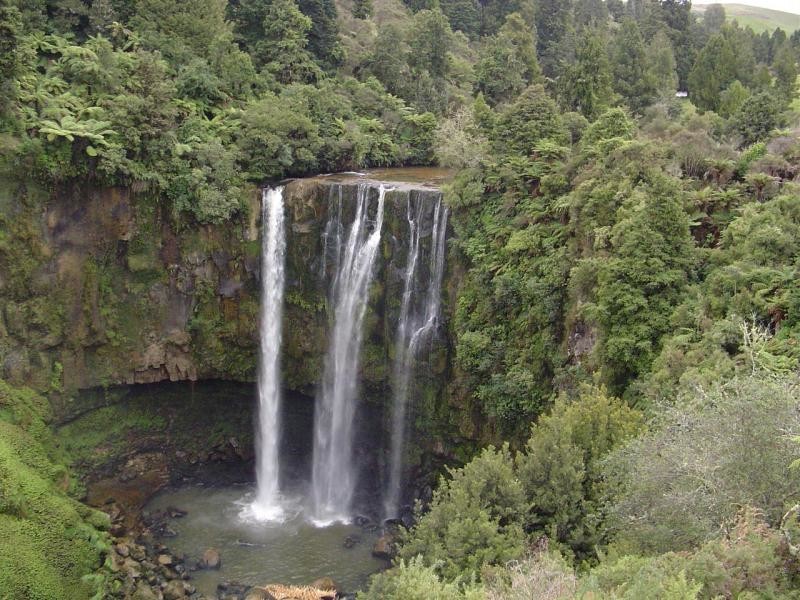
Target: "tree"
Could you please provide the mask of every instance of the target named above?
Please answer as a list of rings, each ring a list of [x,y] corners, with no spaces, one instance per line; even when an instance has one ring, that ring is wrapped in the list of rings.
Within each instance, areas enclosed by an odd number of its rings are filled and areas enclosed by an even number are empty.
[[[301,12],[311,20],[311,28],[308,32],[308,42],[307,49],[315,57],[322,68],[331,72],[342,63],[344,55],[339,42],[339,35],[337,21],[337,12],[334,0],[297,0],[297,5]],[[360,0],[360,11],[367,9],[371,12],[371,3]]]
[[[453,30],[464,32],[470,39],[476,39],[481,36],[481,19],[480,8],[482,4],[473,0],[441,0],[439,2],[441,9],[447,17]]]
[[[315,49],[329,59],[328,66],[336,62],[334,55],[337,51],[333,46],[337,33],[323,23],[317,24],[301,11],[295,0],[239,0],[229,6],[229,14],[233,22],[236,36],[252,57],[254,65],[259,69],[265,68],[281,83],[314,81],[319,75],[319,68],[312,58],[309,36],[315,32]],[[324,21],[330,18],[320,0],[308,0],[307,10],[314,9],[320,14],[316,16]]]
[[[566,131],[555,103],[546,92],[543,86],[536,84],[527,88],[514,103],[506,107],[499,116],[492,133],[492,147],[499,154],[514,154],[524,156],[532,155],[540,141],[548,139],[563,143],[566,139]]]
[[[652,432],[615,453],[609,462],[608,477],[612,483],[621,485],[621,492],[614,509],[619,540],[628,551],[649,553],[688,549],[718,534],[722,525],[732,521],[741,507],[750,506],[762,511],[768,523],[778,526],[787,506],[800,501],[800,472],[788,469],[796,452],[790,434],[800,430],[800,413],[798,409],[798,378],[794,375],[777,377],[758,372],[752,375],[719,381],[707,388],[686,390],[676,402],[664,405],[657,412]]]
[[[409,78],[408,55],[408,46],[401,28],[393,23],[387,23],[379,28],[373,47],[365,62],[365,69],[380,81],[390,93],[400,96],[405,97],[405,89]]]
[[[654,100],[656,93],[656,80],[650,69],[644,40],[637,24],[633,19],[628,18],[623,21],[621,30],[615,35],[612,58],[612,63],[615,91],[621,95],[632,110],[639,113]]]
[[[372,0],[354,0],[352,10],[352,14],[355,18],[360,19],[367,19],[372,16],[373,12],[373,5]]]
[[[699,109],[717,111],[720,104],[720,96],[723,90],[737,78],[737,62],[736,51],[729,37],[720,32],[712,37],[700,53],[688,78],[690,96],[693,102]]]
[[[625,7],[625,11],[629,18],[631,18],[639,22],[643,21],[648,13],[648,4],[647,0],[628,0]]]
[[[88,12],[88,17],[90,28],[94,34],[99,33],[106,33],[114,22],[119,22],[119,18],[116,13],[112,4],[111,0],[93,0]]]
[[[798,75],[797,60],[797,53],[788,42],[785,42],[776,53],[772,66],[775,76],[775,87],[787,104],[797,95],[797,79]]]
[[[426,71],[436,80],[444,79],[448,73],[449,66],[448,59],[448,54],[451,45],[452,31],[446,17],[440,10],[424,10],[414,14],[414,22],[408,40],[411,52],[409,58],[410,65],[417,71]]]
[[[683,85],[686,81],[695,59],[696,50],[691,30],[694,20],[691,11],[691,0],[659,0],[656,6],[658,17],[666,26],[666,31],[672,41],[676,58],[679,80]]]
[[[522,525],[527,509],[523,487],[514,472],[514,465],[507,445],[501,449],[488,448],[461,469],[449,471],[451,480],[442,479],[427,513],[419,514],[417,525],[406,535],[399,553],[401,559],[410,559],[418,555],[422,555],[424,564],[434,566],[439,574],[448,582],[461,577],[479,576],[483,566],[502,564],[521,555],[523,551],[523,536]]]
[[[5,115],[8,110],[8,105],[15,94],[15,78],[18,67],[18,55],[19,39],[21,31],[21,16],[17,8],[10,4],[9,0],[0,0],[0,98],[0,115]]]
[[[606,6],[609,13],[614,20],[618,22],[621,21],[625,14],[625,8],[626,6],[623,0],[606,0]]]
[[[249,168],[249,177],[256,180],[275,179],[285,176],[290,168],[295,172],[308,172],[317,166],[318,154],[322,146],[317,124],[305,114],[304,107],[289,103],[284,98],[268,95],[257,102],[250,104],[242,116],[241,127],[238,133],[238,145],[242,152],[243,161]]]
[[[609,18],[609,11],[607,4],[604,0],[574,0],[574,18],[575,24],[577,29],[590,28],[602,28],[606,26]]]
[[[746,100],[750,97],[751,93],[739,80],[735,80],[721,93],[719,112],[720,116],[728,118],[738,112]]]
[[[590,557],[605,540],[605,533],[602,528],[604,506],[607,496],[603,480],[602,459],[612,450],[633,438],[643,430],[643,416],[618,399],[608,396],[605,390],[586,386],[581,389],[577,398],[571,401],[564,397],[559,398],[549,414],[541,416],[533,427],[524,451],[516,459],[518,474],[531,508],[527,521],[527,530],[546,535],[552,540],[564,545],[581,558]]]
[[[731,124],[733,129],[742,136],[742,144],[746,146],[756,142],[766,140],[769,136],[780,123],[781,110],[780,101],[768,92],[761,92],[745,100],[736,114],[732,117]]]
[[[479,60],[475,67],[476,83],[476,89],[484,95],[490,104],[495,105],[515,98],[525,88],[527,84],[524,74],[526,70],[525,66],[520,60],[514,47],[507,38],[497,35],[486,39],[481,48]]]
[[[659,31],[650,42],[647,48],[647,56],[648,70],[653,80],[656,89],[659,94],[666,95],[672,95],[678,87],[677,67],[671,41],[663,31]]]
[[[487,155],[488,143],[479,126],[473,110],[467,108],[461,109],[451,116],[440,123],[436,131],[434,150],[438,163],[443,166],[457,169],[476,168]]]
[[[312,21],[299,10],[294,0],[272,0],[264,15],[263,26],[263,37],[256,42],[253,53],[257,60],[257,64],[262,64],[280,83],[305,82],[317,79],[319,70],[307,48],[308,44],[308,33],[312,27]]]
[[[574,63],[568,66],[558,81],[559,96],[564,107],[568,110],[573,110],[581,113],[589,120],[596,118],[611,102],[613,96],[611,71],[603,39],[599,32],[585,32],[579,41]]]
[[[611,250],[609,258],[600,264],[596,289],[596,306],[590,312],[600,326],[602,339],[598,347],[604,371],[609,381],[622,387],[638,374],[646,372],[659,350],[661,337],[670,329],[670,315],[682,297],[693,262],[692,245],[687,216],[684,211],[679,182],[659,173],[637,187],[633,194],[628,215],[616,223],[611,232]]]
[[[533,83],[541,77],[541,69],[538,60],[536,49],[536,34],[519,13],[512,13],[506,17],[506,20],[499,32],[499,36],[507,40],[513,47],[518,59],[526,67],[523,76],[528,84]]]
[[[173,65],[184,64],[195,56],[207,58],[210,48],[218,37],[230,34],[230,26],[225,20],[226,0],[188,0],[184,2],[176,2],[172,0],[141,0],[135,3],[136,12],[131,21],[131,25],[139,31],[148,45],[162,52]]]
[[[453,583],[443,582],[437,573],[435,568],[425,565],[420,555],[407,561],[402,560],[390,570],[376,575],[371,579],[369,588],[364,592],[359,592],[357,600],[485,600],[485,595],[479,586],[469,583],[462,585],[460,581]]]
[[[441,114],[445,112],[448,102],[448,89],[447,78],[450,73],[451,65],[450,52],[453,41],[453,33],[445,16],[438,8],[434,10],[422,10],[415,14],[413,25],[408,32],[408,43],[410,50],[408,60],[412,74],[405,95],[419,110]]]
[[[713,34],[719,32],[726,20],[726,14],[725,7],[720,4],[711,4],[706,9],[703,15],[703,23],[706,29]]]
[[[544,73],[550,77],[556,77],[562,59],[563,51],[562,45],[572,27],[572,0],[540,0],[537,6],[536,15],[537,51]]]
[[[493,105],[513,99],[529,84],[540,78],[541,73],[536,55],[533,33],[521,17],[516,13],[508,16],[505,24],[498,34],[487,39],[484,43],[476,69],[476,87]]]

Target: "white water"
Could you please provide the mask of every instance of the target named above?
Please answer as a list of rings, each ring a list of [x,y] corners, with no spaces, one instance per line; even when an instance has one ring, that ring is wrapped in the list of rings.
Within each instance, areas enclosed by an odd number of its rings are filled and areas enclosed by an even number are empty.
[[[336,244],[336,273],[333,285],[334,320],[321,388],[315,411],[312,481],[312,495],[314,510],[314,522],[320,526],[349,520],[351,503],[356,477],[353,461],[353,433],[352,428],[358,384],[358,373],[363,321],[367,306],[369,287],[380,240],[386,189],[380,186],[375,223],[369,221],[369,186],[361,183],[358,188],[356,213],[345,240],[341,238],[341,200],[336,218],[338,223],[326,229],[326,253],[331,242]]]
[[[257,488],[255,500],[247,507],[246,512],[258,521],[271,521],[282,520],[285,515],[280,502],[279,475],[279,450],[281,390],[279,357],[282,333],[281,329],[284,288],[284,266],[285,248],[283,186],[264,190],[262,198],[262,239],[260,337],[260,362],[258,372],[258,395],[259,399],[256,466]]]
[[[429,265],[429,277],[425,301],[420,310],[414,311],[414,293],[418,278],[421,230],[423,225],[424,205],[423,198],[418,198],[416,211],[411,209],[411,197],[409,194],[408,204],[409,248],[405,272],[405,280],[395,344],[395,358],[393,368],[393,399],[389,481],[384,502],[385,517],[390,518],[398,515],[402,484],[403,459],[408,427],[408,406],[413,390],[412,379],[415,363],[423,343],[430,341],[439,320],[441,288],[444,266],[445,243],[448,212],[439,195],[432,218]]]

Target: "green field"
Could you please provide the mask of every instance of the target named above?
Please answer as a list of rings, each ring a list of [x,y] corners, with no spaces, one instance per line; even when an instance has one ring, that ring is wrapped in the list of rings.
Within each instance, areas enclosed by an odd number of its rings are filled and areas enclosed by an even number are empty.
[[[780,27],[788,32],[800,29],[800,15],[785,12],[739,4],[723,3],[729,21],[737,20],[740,25],[744,27],[748,26],[758,33],[765,31],[771,31]],[[708,5],[695,5],[693,10],[701,16]]]

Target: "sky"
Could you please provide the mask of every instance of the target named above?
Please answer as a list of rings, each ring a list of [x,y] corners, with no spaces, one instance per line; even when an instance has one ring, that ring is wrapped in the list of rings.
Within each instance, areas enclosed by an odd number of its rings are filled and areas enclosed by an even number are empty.
[[[735,0],[728,3],[735,3],[774,9],[797,14],[800,14],[800,0]],[[725,0],[693,0],[693,4],[697,5],[719,3],[725,3]]]

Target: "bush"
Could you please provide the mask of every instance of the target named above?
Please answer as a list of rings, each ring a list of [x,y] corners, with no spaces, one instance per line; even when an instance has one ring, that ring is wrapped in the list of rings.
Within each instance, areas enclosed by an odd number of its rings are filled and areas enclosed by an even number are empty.
[[[582,579],[580,589],[585,598],[591,595],[613,599],[638,600],[742,598],[766,598],[785,599],[796,598],[800,562],[788,552],[782,533],[767,526],[756,511],[747,508],[742,510],[722,539],[708,542],[694,551],[681,553],[671,552],[654,557],[628,556],[609,557]]]
[[[791,436],[800,433],[800,382],[796,376],[772,376],[758,373],[716,383],[710,388],[687,393],[674,405],[663,406],[658,412],[654,430],[613,454],[605,474],[623,488],[612,512],[617,542],[626,552],[653,553],[691,548],[717,535],[725,522],[732,521],[741,507],[748,505],[761,509],[768,524],[779,524],[787,504],[800,501],[800,472],[788,469],[797,452]]]
[[[521,526],[527,507],[522,487],[514,472],[513,460],[506,445],[499,451],[490,446],[463,468],[450,471],[451,480],[442,479],[439,489],[435,492],[429,511],[419,515],[419,522],[405,537],[399,556],[408,560],[420,554],[425,565],[432,566],[445,580],[452,581],[462,577],[477,577],[485,565],[498,565],[521,555],[523,551],[523,532]]]
[[[458,582],[448,583],[441,580],[433,567],[425,566],[421,557],[411,558],[408,562],[402,560],[391,570],[374,576],[367,591],[358,594],[358,600],[484,600],[484,595],[481,588],[472,583],[464,584]]]
[[[601,461],[606,454],[639,433],[643,426],[642,415],[619,400],[607,395],[605,390],[584,387],[574,402],[562,397],[558,400],[550,413],[542,416],[533,428],[524,452],[517,455],[518,474],[531,507],[525,530],[539,532],[562,544],[582,558],[592,555],[605,538],[603,523],[606,493]]]
[[[108,549],[106,536],[94,527],[107,521],[106,517],[67,497],[63,489],[68,480],[65,468],[55,463],[51,434],[44,421],[47,415],[47,401],[27,389],[15,389],[0,380],[0,540],[0,598],[24,598],[32,600],[50,600],[57,598],[68,600],[84,600],[98,591],[93,583],[82,579],[100,567],[102,554]]]

